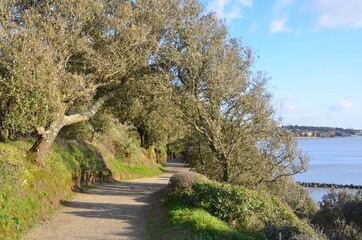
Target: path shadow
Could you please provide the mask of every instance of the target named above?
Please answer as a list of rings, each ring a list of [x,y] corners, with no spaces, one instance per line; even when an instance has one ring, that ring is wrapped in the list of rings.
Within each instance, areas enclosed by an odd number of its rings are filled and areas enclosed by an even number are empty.
[[[119,231],[112,232],[108,233],[113,236],[118,236],[114,239],[144,239],[145,233],[147,227],[146,220],[147,216],[156,214],[153,212],[160,208],[160,192],[164,192],[168,182],[169,176],[161,176],[157,179],[165,183],[143,182],[125,182],[117,181],[109,183],[104,183],[94,187],[80,194],[89,195],[94,195],[109,196],[113,199],[112,202],[104,202],[98,203],[95,201],[91,202],[71,201],[61,201],[61,204],[67,208],[64,211],[65,214],[74,215],[83,218],[120,220],[119,224],[125,223]],[[165,165],[172,169],[166,169],[166,173],[175,173],[184,168],[184,164],[182,162],[175,160],[171,160]],[[135,202],[135,204],[130,204],[129,202],[131,198]],[[123,201],[122,196],[130,198]],[[121,197],[118,200],[117,196]],[[113,197],[116,197],[116,202]]]

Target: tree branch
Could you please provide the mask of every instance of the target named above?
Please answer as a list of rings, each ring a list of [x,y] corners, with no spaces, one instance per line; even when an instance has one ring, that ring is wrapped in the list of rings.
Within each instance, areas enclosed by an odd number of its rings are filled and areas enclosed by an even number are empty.
[[[107,101],[114,96],[116,92],[120,89],[120,87],[113,90],[107,94],[101,97],[95,102],[91,108],[84,112],[83,113],[75,114],[68,116],[64,116],[63,125],[64,126],[65,126],[81,122],[86,121],[92,118],[102,107],[105,103]]]

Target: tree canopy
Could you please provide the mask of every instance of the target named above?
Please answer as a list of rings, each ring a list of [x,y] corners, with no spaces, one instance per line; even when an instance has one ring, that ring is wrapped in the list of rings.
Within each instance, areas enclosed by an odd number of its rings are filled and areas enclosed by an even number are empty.
[[[91,119],[104,107],[122,122],[131,122],[137,129],[144,145],[164,145],[184,137],[186,144],[185,155],[194,168],[220,181],[253,185],[265,181],[273,181],[305,170],[306,158],[299,150],[294,139],[279,127],[279,123],[275,118],[270,94],[266,88],[268,79],[264,74],[252,71],[254,61],[251,49],[243,45],[240,40],[229,37],[226,25],[212,13],[205,13],[201,4],[196,0],[139,0],[135,1],[119,0],[68,0],[50,1],[0,0],[0,130],[3,139],[21,134],[32,133],[36,128],[39,138],[29,152],[29,158],[42,163],[48,149],[63,127]]]

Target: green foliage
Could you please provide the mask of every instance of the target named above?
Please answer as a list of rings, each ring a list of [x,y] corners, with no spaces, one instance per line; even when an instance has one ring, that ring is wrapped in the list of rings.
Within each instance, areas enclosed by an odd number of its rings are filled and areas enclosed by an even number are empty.
[[[292,237],[304,234],[306,236],[312,236],[316,235],[311,227],[305,222],[299,219],[293,212],[293,211],[277,199],[262,191],[251,190],[241,186],[237,186],[209,181],[196,181],[192,179],[186,174],[180,174],[169,182],[168,192],[168,196],[171,201],[178,201],[189,207],[203,210],[215,217],[225,222],[231,227],[236,229],[251,236],[262,239],[277,239],[280,233],[288,239]]]
[[[167,149],[166,147],[162,147],[160,148],[155,148],[156,158],[156,162],[160,164],[165,164],[167,160]]]
[[[52,208],[57,199],[63,196],[69,191],[72,184],[72,175],[67,170],[66,163],[71,159],[63,159],[60,161],[51,157],[48,160],[48,164],[45,168],[40,168],[30,165],[27,161],[25,155],[25,149],[29,147],[29,142],[12,142],[6,145],[0,143],[0,154],[1,169],[6,171],[1,173],[6,178],[2,178],[3,182],[0,185],[1,198],[0,203],[0,230],[3,238],[19,238],[22,233],[30,227],[37,221],[42,218],[43,214]]]
[[[130,179],[144,177],[149,177],[161,175],[164,171],[164,168],[153,160],[148,157],[142,153],[146,150],[140,148],[132,155],[140,154],[140,158],[135,160],[136,161],[131,163],[132,159],[128,159],[128,161],[124,161],[124,159],[115,156],[113,152],[109,150],[110,146],[103,138],[102,141],[95,141],[91,144],[96,147],[100,154],[107,167],[112,173],[113,179],[118,180]]]
[[[0,24],[0,47],[2,56],[0,60],[0,88],[2,89],[0,99],[0,111],[5,117],[1,126],[15,131],[30,132],[33,126],[48,126],[60,111],[61,107],[65,105],[67,110],[74,108],[79,102],[83,102],[85,106],[93,105],[96,99],[112,90],[119,88],[123,80],[145,74],[148,64],[149,54],[158,48],[158,39],[160,35],[160,23],[165,21],[158,16],[166,16],[168,11],[157,8],[166,2],[152,1],[154,2],[138,1],[133,3],[126,1],[109,1],[105,4],[101,4],[97,1],[76,1],[66,0],[34,3],[13,1],[1,1]],[[125,22],[132,22],[133,27],[129,27]],[[113,31],[123,34],[109,34]],[[130,47],[137,45],[137,51]]]
[[[254,238],[241,233],[231,228],[224,222],[213,216],[209,213],[202,209],[190,208],[179,202],[175,201],[169,206],[170,210],[170,215],[171,221],[176,228],[171,230],[177,233],[178,239],[189,240],[217,240],[221,239],[228,240],[239,240],[237,239],[253,240]],[[192,229],[192,236],[184,236],[182,233],[182,229]]]
[[[185,134],[185,123],[176,109],[177,107],[172,99],[170,79],[161,76],[158,78],[148,77],[132,83],[125,86],[123,95],[118,96],[120,100],[117,106],[112,107],[121,122],[128,122],[135,126],[140,136],[141,144],[142,147],[147,148],[154,146],[157,148],[161,147],[180,138],[183,138]]]
[[[79,123],[78,123],[63,127],[60,132],[59,135],[60,138],[62,138],[70,140],[79,140],[77,139],[91,140],[93,135],[93,129],[90,123],[88,122],[81,122]]]
[[[180,172],[172,176],[170,179],[167,190],[167,194],[169,198],[179,198],[184,200],[185,201],[190,200],[191,196],[193,195],[193,191],[192,187],[195,183],[208,181],[207,177],[204,176],[200,174],[193,172],[189,172],[183,171],[185,172]]]
[[[182,153],[185,149],[186,142],[186,138],[182,139],[178,139],[168,144],[167,145],[168,152],[174,155]]]
[[[100,142],[119,159],[124,163],[134,165],[142,165],[144,156],[143,150],[141,148],[140,143],[139,136],[135,129],[132,125],[126,124],[122,124],[115,120],[109,124],[109,131],[105,134],[98,136],[98,141]]]
[[[198,183],[193,185],[194,194],[192,200],[195,205],[207,211],[232,225],[244,230],[252,232],[259,232],[271,225],[275,226],[277,229],[281,229],[285,228],[294,229],[296,233],[303,232],[307,232],[311,230],[308,225],[297,218],[290,209],[285,206],[278,200],[262,192],[258,192],[239,186],[234,186],[226,184],[214,183]]]
[[[320,204],[318,212],[315,216],[314,220],[319,226],[325,230],[327,236],[331,239],[362,239],[362,193],[358,192],[354,194],[353,193],[349,193],[345,190],[340,191],[332,190],[328,194],[324,195]]]
[[[257,189],[267,192],[271,195],[275,197],[282,202],[288,205],[299,218],[305,219],[309,219],[314,216],[317,211],[317,206],[313,199],[309,195],[308,191],[294,181],[290,178],[282,178],[277,181],[269,183],[265,183],[261,185],[259,185]]]

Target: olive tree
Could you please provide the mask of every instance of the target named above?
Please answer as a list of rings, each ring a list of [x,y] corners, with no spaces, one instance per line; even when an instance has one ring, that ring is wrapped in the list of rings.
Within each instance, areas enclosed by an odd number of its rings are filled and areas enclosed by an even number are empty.
[[[168,16],[172,16],[171,12],[173,2],[160,0],[153,1],[141,0],[137,1],[115,0],[104,1],[96,0],[66,0],[52,1],[0,0],[0,94],[1,130],[3,136],[18,132],[32,132],[35,127],[40,137],[29,151],[29,156],[39,162],[43,162],[47,151],[62,127],[91,119],[105,104],[117,105],[116,95],[121,93],[126,82],[138,81],[141,77],[156,75],[157,69],[150,68],[150,57],[160,46],[160,41],[167,25]]]
[[[274,115],[274,109],[271,103],[271,94],[266,90],[267,78],[261,73],[256,73],[252,71],[254,61],[252,51],[237,39],[229,38],[226,25],[217,19],[213,13],[202,15],[203,9],[201,5],[195,4],[179,14],[188,13],[176,25],[174,34],[169,35],[168,46],[163,54],[173,56],[166,59],[172,59],[165,65],[173,81],[174,89],[178,105],[178,109],[191,128],[189,140],[190,145],[187,150],[191,155],[189,159],[192,166],[210,177],[221,181],[233,183],[241,183],[253,185],[267,181],[274,181],[280,177],[292,175],[305,170],[306,166],[306,158],[299,150],[294,139],[286,132],[282,132]]]

